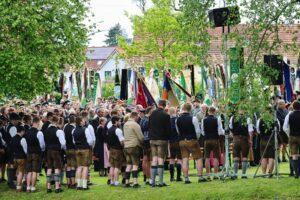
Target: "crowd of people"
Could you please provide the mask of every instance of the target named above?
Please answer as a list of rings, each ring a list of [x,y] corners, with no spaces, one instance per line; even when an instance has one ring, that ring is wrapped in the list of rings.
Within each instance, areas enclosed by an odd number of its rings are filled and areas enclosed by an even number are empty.
[[[196,99],[177,108],[169,106],[165,100],[160,100],[157,106],[144,108],[140,105],[128,105],[121,101],[100,101],[97,106],[90,106],[82,107],[69,101],[65,101],[60,105],[50,104],[46,102],[32,106],[26,106],[22,104],[2,107],[0,119],[0,161],[1,183],[6,182],[9,187],[18,191],[36,192],[37,179],[41,179],[45,170],[47,192],[62,192],[62,182],[65,177],[68,189],[87,190],[91,182],[90,173],[93,168],[102,177],[108,177],[107,184],[111,186],[119,186],[139,188],[139,173],[143,173],[145,184],[154,187],[163,187],[167,185],[164,179],[164,170],[169,169],[171,182],[176,181],[190,184],[190,161],[194,159],[199,183],[219,179],[220,171],[224,168],[225,150],[225,135],[230,133],[230,141],[232,148],[232,167],[234,172],[231,178],[235,180],[241,174],[241,178],[246,179],[249,165],[249,152],[253,151],[255,144],[261,148],[254,157],[259,156],[263,174],[272,177],[274,167],[275,147],[273,130],[277,128],[279,132],[279,144],[285,155],[288,144],[290,151],[291,176],[299,177],[300,125],[300,101],[295,101],[287,109],[284,101],[276,98],[275,107],[277,119],[271,123],[267,123],[257,115],[251,117],[242,109],[238,109],[229,116],[225,113],[224,108],[216,106],[208,106]],[[274,113],[274,108],[270,107],[267,112]]]

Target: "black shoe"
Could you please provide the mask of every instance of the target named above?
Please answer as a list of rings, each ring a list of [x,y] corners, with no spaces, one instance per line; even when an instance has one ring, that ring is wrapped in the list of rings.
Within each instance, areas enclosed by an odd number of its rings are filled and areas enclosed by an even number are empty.
[[[176,182],[182,182],[184,180],[180,177],[176,179]]]
[[[268,177],[269,178],[273,178],[273,174],[269,174]]]
[[[64,191],[60,188],[61,189],[57,189],[56,188],[55,193],[60,193]]]
[[[153,188],[157,187],[156,186],[155,183],[151,184],[152,189]]]
[[[147,181],[146,180],[145,185],[150,185],[150,183],[151,182]]]
[[[107,185],[110,185],[111,181],[112,180],[107,180]]]
[[[128,183],[124,185],[124,188],[130,188],[131,187],[129,183]]]
[[[91,182],[88,182],[87,185],[90,186],[95,185]]]
[[[80,187],[76,187],[76,190],[82,190],[84,188]]]
[[[207,182],[207,179],[201,176],[201,177],[198,178],[198,183]]]
[[[82,190],[89,190],[89,187],[85,188],[82,188]]]
[[[207,180],[208,182],[212,181],[211,177],[209,176],[208,175]]]
[[[8,187],[11,189],[16,189],[16,186],[13,182],[9,184],[8,183]]]
[[[158,184],[158,187],[166,187],[168,185],[165,183],[160,184],[162,183]]]
[[[191,184],[191,181],[189,180],[187,180],[183,183],[187,184]]]
[[[214,176],[213,179],[214,180],[218,180],[220,178],[218,176]]]
[[[126,179],[124,177],[122,180],[122,181],[123,186],[126,182]]]
[[[245,175],[244,175],[240,178],[244,179],[248,179],[249,178]]]
[[[139,188],[142,187],[138,184],[135,184],[134,183],[133,188]]]
[[[170,178],[170,182],[174,182],[176,180],[174,178]]]
[[[47,189],[47,193],[52,193],[52,189]]]
[[[236,180],[238,178],[236,177],[238,176],[234,175],[232,177],[231,175],[231,180]]]

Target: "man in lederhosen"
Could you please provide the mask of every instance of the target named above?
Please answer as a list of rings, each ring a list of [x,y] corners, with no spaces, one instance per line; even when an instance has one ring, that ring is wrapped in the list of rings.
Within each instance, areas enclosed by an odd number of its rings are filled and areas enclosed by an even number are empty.
[[[220,117],[216,117],[216,109],[213,107],[209,107],[208,112],[208,116],[203,119],[201,125],[202,134],[203,134],[205,141],[204,145],[205,159],[205,163],[206,171],[208,175],[208,179],[210,179],[210,170],[211,172],[210,158],[211,152],[213,152],[214,164],[213,162],[214,168],[214,179],[218,179],[217,174],[218,174],[219,166],[220,146],[219,141],[219,137],[220,135],[224,135],[224,131]]]
[[[41,153],[45,150],[45,144],[44,137],[43,133],[39,130],[40,128],[41,123],[40,118],[36,117],[34,117],[32,121],[32,125],[31,127],[27,132],[25,136],[28,148],[28,152],[26,165],[27,179],[27,192],[35,192],[36,188],[35,186],[36,186],[37,175],[39,171],[40,167],[40,162],[41,156],[40,158]]]
[[[245,113],[243,109],[240,109],[237,115],[233,116],[230,118],[229,127],[233,135],[233,147],[234,169],[234,175],[232,176],[232,180],[237,179],[237,173],[238,173],[240,157],[242,157],[242,177],[243,179],[247,178],[246,171],[247,171],[248,163],[248,156],[252,139],[252,135],[254,130],[253,125],[250,118],[245,116]]]
[[[182,113],[178,118],[176,122],[176,125],[179,136],[179,140],[180,140],[179,144],[181,152],[182,158],[182,166],[183,174],[185,178],[185,184],[190,184],[191,182],[189,178],[189,159],[191,153],[193,158],[195,161],[196,159],[196,163],[198,175],[198,182],[203,182],[207,180],[203,177],[203,156],[201,152],[199,143],[198,143],[197,139],[200,135],[200,126],[197,118],[192,116],[191,114],[192,106],[190,103],[185,103],[182,108]]]
[[[46,147],[47,155],[46,153],[47,173],[47,193],[51,193],[52,192],[51,185],[51,177],[53,173],[53,168],[54,170],[55,192],[58,193],[62,192],[61,188],[60,179],[60,175],[62,168],[63,163],[61,155],[61,151],[65,149],[66,148],[66,144],[64,132],[58,128],[59,124],[59,119],[57,116],[53,116],[51,120],[51,123],[45,133],[44,136]]]
[[[73,141],[73,137],[72,133],[75,127],[75,119],[76,119],[75,115],[71,114],[69,117],[69,122],[65,125],[64,130],[66,142],[66,164],[67,162],[66,169],[66,175],[68,188],[75,188],[76,186],[75,180],[76,166],[76,157],[75,146]]]
[[[292,158],[291,163],[295,173],[295,178],[299,179],[299,165],[300,159],[299,161],[300,147],[300,102],[298,101],[294,101],[293,104],[293,111],[288,114],[285,119],[284,124],[283,130],[288,134],[289,138],[289,144]]]
[[[77,189],[81,189],[86,190],[88,189],[87,183],[88,179],[88,172],[90,164],[90,149],[92,145],[93,147],[93,139],[87,127],[85,127],[85,120],[81,117],[77,117],[76,120],[76,127],[72,132],[74,142],[76,150],[76,155],[77,169],[76,173],[77,183]]]

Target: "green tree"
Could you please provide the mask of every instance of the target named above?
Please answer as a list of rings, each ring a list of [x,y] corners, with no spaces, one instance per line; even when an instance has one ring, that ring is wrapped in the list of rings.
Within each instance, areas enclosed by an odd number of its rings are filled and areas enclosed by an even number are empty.
[[[124,50],[122,57],[127,59],[128,62],[133,66],[143,65],[146,67],[156,67],[161,70],[172,68],[173,70],[180,69],[189,62],[190,44],[189,42],[187,43],[182,40],[182,28],[178,19],[179,14],[174,11],[170,0],[153,0],[153,7],[145,11],[143,15],[140,16],[136,15],[131,17],[133,25],[135,38],[132,44],[128,44],[124,38],[120,38],[119,44]]]
[[[128,41],[126,33],[123,30],[120,24],[118,22],[116,25],[110,28],[107,35],[106,34],[107,39],[103,42],[105,42],[107,46],[117,46],[118,44],[118,37],[122,36],[122,37],[126,38],[126,41]]]
[[[54,0],[34,1],[24,0],[20,1],[2,0],[0,3],[0,28],[1,32],[0,37],[0,94],[26,99],[31,99],[37,95],[46,93],[53,90],[53,82],[57,80],[57,75],[63,70],[66,65],[71,66],[79,67],[83,65],[85,58],[85,51],[88,38],[87,34],[90,27],[86,27],[83,21],[88,15],[87,0]]]

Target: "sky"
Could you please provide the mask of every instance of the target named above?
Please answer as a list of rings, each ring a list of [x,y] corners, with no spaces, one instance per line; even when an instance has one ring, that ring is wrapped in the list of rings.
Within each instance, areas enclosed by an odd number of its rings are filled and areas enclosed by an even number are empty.
[[[106,44],[103,42],[106,38],[105,35],[106,35],[110,27],[114,26],[115,24],[120,23],[122,27],[125,31],[129,37],[132,37],[132,29],[130,21],[126,15],[125,17],[125,11],[132,15],[136,14],[140,14],[140,10],[136,5],[133,0],[91,0],[91,11],[95,17],[91,18],[92,22],[97,23],[102,21],[102,23],[99,23],[98,26],[101,32],[96,34],[92,36],[90,41],[89,46],[103,46]]]
[[[134,0],[91,0],[90,9],[94,16],[89,19],[94,23],[97,23],[99,28],[102,31],[90,37],[89,46],[105,46],[104,40],[106,39],[105,35],[107,35],[108,29],[118,23],[122,26],[129,38],[132,38],[132,26],[127,16],[125,16],[125,11],[129,13],[130,15],[141,14],[140,10],[135,4]],[[214,0],[217,6],[223,5],[223,0]],[[151,7],[151,1],[149,0],[147,2],[147,8]],[[89,24],[88,22],[85,23]],[[101,22],[103,23],[98,23]]]

